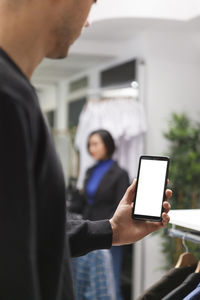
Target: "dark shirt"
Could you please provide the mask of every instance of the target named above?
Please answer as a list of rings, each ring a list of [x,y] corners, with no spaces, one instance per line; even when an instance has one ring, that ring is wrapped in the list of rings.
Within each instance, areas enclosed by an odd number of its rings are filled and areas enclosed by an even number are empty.
[[[157,282],[145,291],[141,296],[136,299],[138,300],[160,300],[166,295],[174,289],[183,282],[184,279],[195,270],[196,266],[197,265],[194,265],[190,267],[173,268]]]
[[[0,238],[1,242],[0,253],[0,300],[74,300],[69,259],[71,250],[72,255],[82,255],[93,249],[110,248],[112,240],[112,231],[108,220],[97,223],[74,221],[66,225],[65,192],[65,184],[61,166],[56,154],[51,138],[41,112],[35,90],[16,64],[12,61],[4,51],[0,48],[0,138],[1,142],[0,151]],[[66,239],[66,226],[69,233]]]
[[[198,286],[194,289],[196,290],[194,290],[186,296],[183,300],[199,300],[200,298],[200,284],[198,284]]]
[[[200,274],[198,273],[192,273],[186,278],[182,284],[172,291],[167,295],[162,299],[164,300],[181,300],[189,294],[197,285],[200,281]]]

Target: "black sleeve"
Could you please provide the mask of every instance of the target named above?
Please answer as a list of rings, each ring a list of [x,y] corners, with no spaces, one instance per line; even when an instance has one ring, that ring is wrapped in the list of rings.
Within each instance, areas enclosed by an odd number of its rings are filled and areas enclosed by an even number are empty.
[[[69,221],[67,224],[67,232],[68,234],[71,253],[72,256],[80,256],[85,254],[93,250],[102,249],[109,249],[112,245],[112,229],[109,220],[95,221],[86,221],[80,220],[78,221]]]
[[[34,194],[33,183],[31,175],[31,170],[30,147],[27,141],[30,137],[30,132],[28,132],[28,126],[25,121],[26,114],[23,108],[18,106],[14,101],[7,96],[0,94],[0,138],[1,142],[0,149],[0,239],[1,243],[0,250],[0,299],[7,300],[30,300],[41,299],[38,290],[37,273],[35,252],[34,211]]]

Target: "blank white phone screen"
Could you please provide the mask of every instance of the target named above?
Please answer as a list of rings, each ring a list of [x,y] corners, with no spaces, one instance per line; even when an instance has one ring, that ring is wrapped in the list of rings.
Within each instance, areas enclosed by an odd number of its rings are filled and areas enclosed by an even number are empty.
[[[134,213],[140,215],[160,217],[163,199],[163,193],[165,184],[166,176],[167,165],[167,161],[157,160],[152,160],[142,159],[140,167],[140,173],[138,181],[137,193],[135,206]]]

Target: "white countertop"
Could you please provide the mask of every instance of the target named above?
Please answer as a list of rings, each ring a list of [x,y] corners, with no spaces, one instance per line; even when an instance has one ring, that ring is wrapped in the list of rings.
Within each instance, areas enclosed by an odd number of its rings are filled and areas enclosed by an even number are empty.
[[[190,229],[200,231],[200,209],[185,209],[181,210],[171,210],[169,213],[170,219],[170,223],[176,225],[184,227]]]

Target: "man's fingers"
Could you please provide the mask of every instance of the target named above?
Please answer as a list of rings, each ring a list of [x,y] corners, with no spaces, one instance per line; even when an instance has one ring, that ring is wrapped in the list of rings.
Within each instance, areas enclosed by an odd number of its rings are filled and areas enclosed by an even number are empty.
[[[149,220],[148,224],[149,223],[148,225],[150,233],[151,232],[161,229],[163,227],[167,226],[170,220],[170,217],[164,212],[162,215],[162,221],[160,222],[150,222]]]
[[[172,191],[170,189],[166,189],[165,194],[166,198],[165,201],[168,201],[169,197],[170,199],[172,195]]]
[[[170,220],[170,218],[165,211],[162,215],[162,222],[163,226],[167,226]]]
[[[165,194],[167,198],[170,198],[172,195],[172,190],[168,189],[166,189]]]
[[[163,201],[163,206],[165,213],[168,213],[171,208],[171,207],[170,203],[169,203],[165,201],[164,203]]]

